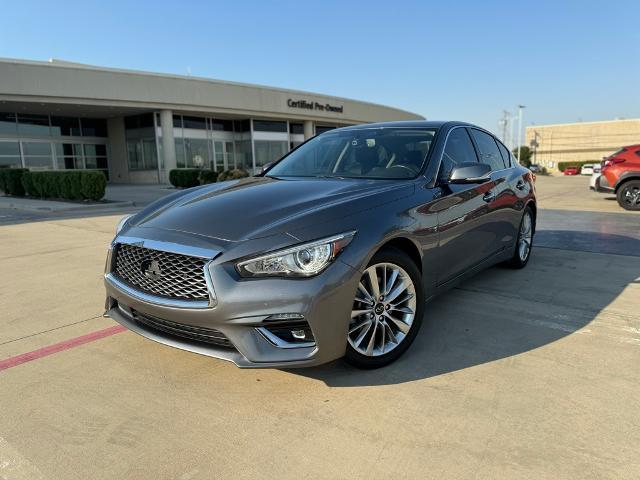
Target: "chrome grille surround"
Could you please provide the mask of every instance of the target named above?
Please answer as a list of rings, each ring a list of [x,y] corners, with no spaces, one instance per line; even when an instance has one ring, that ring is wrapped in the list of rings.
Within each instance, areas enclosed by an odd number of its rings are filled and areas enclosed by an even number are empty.
[[[215,305],[215,299],[208,269],[209,259],[197,256],[146,247],[146,242],[127,243],[117,241],[113,246],[112,272],[107,276],[112,276],[117,281],[138,292],[158,299],[158,303],[167,304],[167,300],[174,301],[181,306],[186,306],[191,304],[196,308]],[[142,268],[144,262],[156,262],[162,274],[155,278],[147,276]]]

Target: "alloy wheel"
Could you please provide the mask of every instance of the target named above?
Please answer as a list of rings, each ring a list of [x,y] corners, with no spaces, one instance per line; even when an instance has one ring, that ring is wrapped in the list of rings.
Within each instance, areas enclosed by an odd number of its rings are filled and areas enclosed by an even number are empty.
[[[414,321],[416,312],[416,293],[414,284],[409,275],[404,269],[394,263],[377,263],[366,269],[359,283],[352,310],[348,334],[348,342],[358,353],[371,357],[380,356],[390,352],[400,345],[409,332]]]
[[[521,223],[519,235],[518,246],[518,252],[520,260],[523,262],[527,259],[531,249],[532,235],[532,218],[530,212],[527,210],[524,215]]]
[[[640,187],[633,185],[628,186],[624,188],[622,196],[623,201],[630,207],[635,209],[640,207]]]

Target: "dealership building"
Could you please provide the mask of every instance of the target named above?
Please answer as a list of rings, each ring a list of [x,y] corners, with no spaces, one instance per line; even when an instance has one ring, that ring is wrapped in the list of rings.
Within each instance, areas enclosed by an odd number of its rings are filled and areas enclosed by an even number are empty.
[[[424,119],[419,115],[386,106],[306,92],[200,78],[98,67],[53,60],[46,62],[0,59],[0,166],[28,167],[33,170],[98,169],[106,173],[111,183],[167,183],[169,170],[177,168],[245,169],[251,172],[278,158],[308,138],[336,127],[379,121]]]

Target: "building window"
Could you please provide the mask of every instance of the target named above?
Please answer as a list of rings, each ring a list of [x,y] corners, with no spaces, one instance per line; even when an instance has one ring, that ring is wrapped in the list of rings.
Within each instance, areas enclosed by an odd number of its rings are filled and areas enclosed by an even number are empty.
[[[235,161],[233,165],[229,161],[229,168],[236,168],[245,170],[250,171],[253,169],[253,158],[252,153],[251,140],[244,140],[240,141],[237,141],[235,145],[236,146],[235,153]]]
[[[82,144],[64,143],[62,144],[55,144],[57,164],[57,169],[83,169],[84,167],[82,156]]]
[[[228,120],[211,119],[210,127],[212,131],[227,131],[232,132],[233,130],[233,121],[229,120]]]
[[[337,127],[327,126],[316,126],[315,129],[315,134],[318,135],[334,129]]]
[[[249,120],[237,120],[233,122],[234,124],[234,131],[238,133],[240,133],[249,132],[251,129]]]
[[[201,139],[196,139],[184,138],[185,158],[185,166],[188,168],[198,168],[209,167],[209,160],[207,140]]]
[[[127,149],[129,169],[130,171],[141,170],[157,170],[157,153],[155,139],[144,138],[142,139],[127,139]],[[98,159],[96,157],[96,165]]]
[[[81,136],[79,119],[75,117],[51,117],[52,135],[55,136]]]
[[[183,116],[183,128],[206,130],[206,119],[199,117]]]
[[[287,132],[287,122],[279,121],[254,120],[253,120],[253,131],[272,132]]]
[[[50,136],[49,119],[48,115],[28,115],[18,114],[18,129],[20,134],[25,135],[37,135]]]
[[[256,140],[254,143],[256,162],[255,163],[257,168],[278,160],[288,152],[288,142],[284,141],[268,141]]]
[[[173,115],[173,127],[176,128],[182,128],[182,116],[178,115]]]
[[[82,132],[82,136],[97,137],[107,137],[107,130],[106,121],[101,119],[82,118],[81,121]],[[144,125],[146,126],[153,127],[153,115],[148,115],[151,121],[150,125]]]
[[[84,147],[85,164],[85,168],[90,169],[108,170],[107,156],[106,149],[106,145],[94,144],[85,144]],[[155,148],[154,151],[155,154]]]
[[[18,141],[10,141],[6,142],[2,141],[0,143],[0,167],[21,167],[22,165],[20,153],[20,147]]]
[[[17,133],[17,118],[16,114],[12,113],[0,113],[0,133],[16,135]]]
[[[304,128],[303,124],[299,123],[290,123],[289,126],[291,135],[292,134],[303,134],[304,132]]]
[[[51,148],[51,144],[47,142],[22,142],[22,149],[24,157],[24,163],[26,168],[30,168],[32,170],[48,170],[53,169],[52,153]]]

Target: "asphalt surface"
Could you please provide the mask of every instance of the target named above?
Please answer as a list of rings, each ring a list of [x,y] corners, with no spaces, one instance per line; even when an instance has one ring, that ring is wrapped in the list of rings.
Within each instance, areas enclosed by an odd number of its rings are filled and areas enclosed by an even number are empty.
[[[166,347],[121,330],[109,319],[101,317],[104,298],[101,277],[106,246],[123,211],[86,215],[76,213],[56,216],[0,211],[0,453],[0,479],[47,479],[376,478],[639,479],[640,400],[640,214],[621,212],[616,203],[586,191],[587,178],[539,178],[537,182],[540,205],[538,229],[530,264],[519,272],[495,266],[429,304],[421,332],[407,354],[388,368],[372,371],[357,371],[340,361],[307,370],[239,370],[231,364]]]

